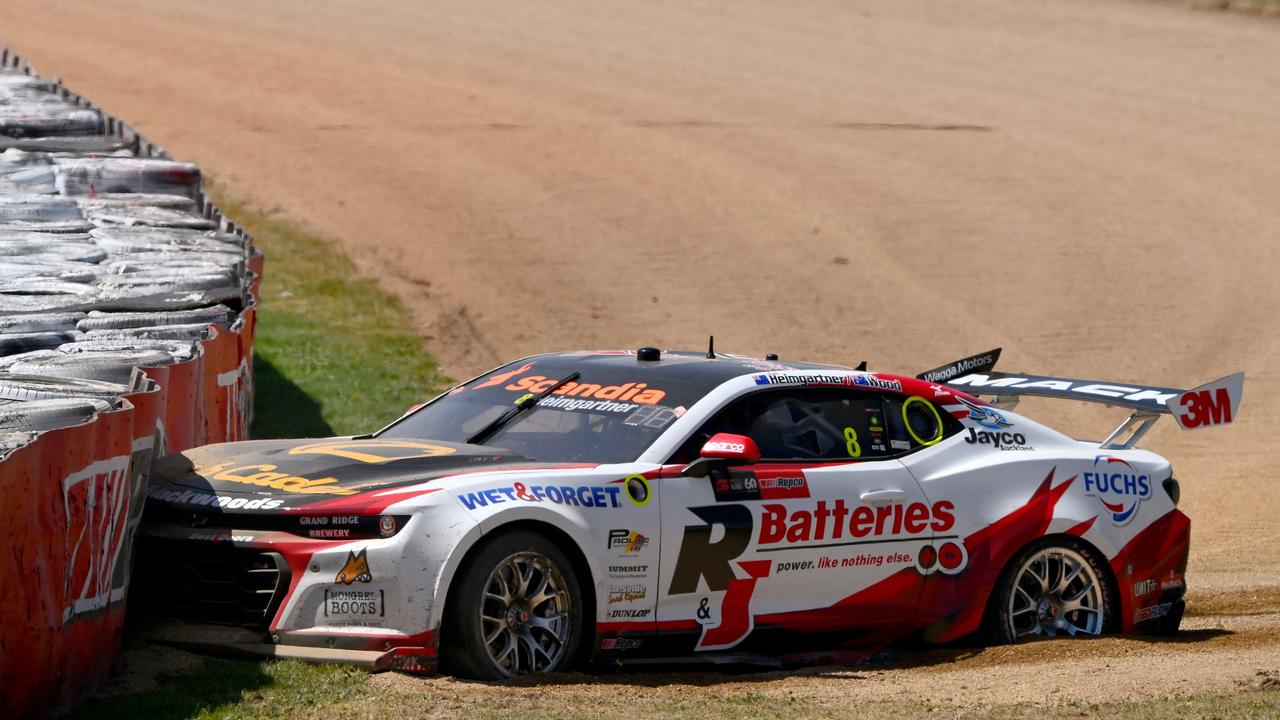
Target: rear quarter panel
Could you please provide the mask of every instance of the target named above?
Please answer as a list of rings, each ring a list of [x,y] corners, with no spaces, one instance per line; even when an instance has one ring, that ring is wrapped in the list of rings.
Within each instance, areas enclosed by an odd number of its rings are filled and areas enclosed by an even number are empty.
[[[997,579],[1016,554],[1027,545],[1049,535],[1075,536],[1097,550],[1108,565],[1146,529],[1176,510],[1160,483],[1171,474],[1168,462],[1159,456],[1143,450],[1101,450],[1097,445],[1077,441],[1013,412],[1001,411],[1011,424],[1004,431],[1017,434],[1023,442],[984,443],[970,441],[984,429],[966,418],[966,431],[902,459],[931,501],[946,499],[956,504],[956,531],[968,554],[966,570],[956,575],[933,575],[927,580],[919,610],[929,638],[946,642],[977,630]],[[1132,615],[1133,582],[1149,574],[1150,568],[1136,567],[1115,577],[1121,620]],[[1130,494],[1112,492],[1109,476],[1128,475]],[[1123,492],[1127,478],[1117,478],[1115,483]],[[1123,509],[1114,513],[1106,504]],[[1132,623],[1121,623],[1127,631]]]

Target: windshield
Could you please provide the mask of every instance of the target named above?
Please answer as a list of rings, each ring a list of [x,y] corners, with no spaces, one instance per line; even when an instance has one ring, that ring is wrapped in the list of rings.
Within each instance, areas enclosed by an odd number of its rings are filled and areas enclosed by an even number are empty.
[[[667,427],[706,392],[701,383],[680,382],[665,372],[660,379],[652,377],[654,370],[635,365],[603,366],[570,356],[553,356],[509,364],[458,388],[381,432],[378,437],[426,439],[463,443],[514,407],[521,399],[543,393],[576,371],[582,375],[560,386],[535,405],[507,420],[483,440],[484,445],[510,450],[534,461],[556,462],[618,463],[635,461]]]

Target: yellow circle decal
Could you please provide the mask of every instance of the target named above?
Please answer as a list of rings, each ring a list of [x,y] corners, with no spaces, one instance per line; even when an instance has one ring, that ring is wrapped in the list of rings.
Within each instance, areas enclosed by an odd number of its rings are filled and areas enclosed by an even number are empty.
[[[626,494],[630,501],[637,506],[643,507],[648,503],[651,497],[651,489],[648,480],[642,475],[636,474],[626,477],[625,482]]]
[[[918,443],[923,446],[929,446],[942,440],[943,424],[937,409],[929,402],[918,396],[912,396],[903,403],[901,412],[903,421],[908,433]],[[922,405],[932,413],[936,421],[934,436],[927,440],[918,436],[912,428],[907,416],[907,412],[914,402]]]

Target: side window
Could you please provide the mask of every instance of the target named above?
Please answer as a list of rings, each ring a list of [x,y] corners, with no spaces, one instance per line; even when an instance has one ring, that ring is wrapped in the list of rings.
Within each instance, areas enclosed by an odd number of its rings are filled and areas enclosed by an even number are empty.
[[[936,405],[920,396],[885,396],[884,407],[888,429],[888,441],[891,454],[899,454],[935,444],[961,431],[964,427],[951,415],[938,409]]]
[[[724,432],[749,436],[755,441],[764,460],[831,461],[883,457],[894,452],[889,445],[886,415],[879,396],[869,392],[844,389],[804,388],[802,389],[760,392],[739,399],[724,409],[690,437],[670,460],[677,463],[690,462],[697,457],[702,445],[714,434]]]

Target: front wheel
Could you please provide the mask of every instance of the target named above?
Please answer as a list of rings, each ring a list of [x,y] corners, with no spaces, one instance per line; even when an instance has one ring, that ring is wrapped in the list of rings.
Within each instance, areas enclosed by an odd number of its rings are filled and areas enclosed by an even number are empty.
[[[548,538],[522,530],[499,534],[487,542],[461,572],[446,611],[442,653],[446,669],[458,675],[483,680],[496,680],[520,675],[564,671],[573,666],[582,631],[583,605],[575,572],[567,557]]]
[[[994,644],[1012,643],[1035,637],[1080,636],[1096,636],[1108,629],[1112,603],[1105,570],[1093,552],[1080,543],[1062,538],[1046,545],[1034,546],[1019,553],[1010,563],[995,589],[987,620],[987,640]]]

